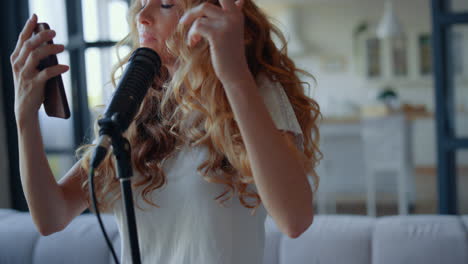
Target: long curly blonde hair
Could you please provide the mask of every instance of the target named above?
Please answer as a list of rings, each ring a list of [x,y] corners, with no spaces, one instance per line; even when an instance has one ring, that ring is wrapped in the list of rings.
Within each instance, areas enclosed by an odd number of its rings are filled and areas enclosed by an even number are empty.
[[[147,203],[159,208],[159,206],[148,199],[149,193],[166,185],[166,176],[162,168],[162,163],[187,144],[192,147],[204,145],[209,149],[207,159],[198,166],[197,170],[207,182],[225,184],[225,191],[214,199],[222,204],[236,193],[243,206],[256,210],[262,201],[257,192],[247,190],[248,185],[254,183],[251,167],[240,131],[225,93],[222,84],[216,76],[210,58],[209,43],[204,40],[192,48],[186,46],[185,41],[189,26],[179,25],[172,36],[166,41],[167,51],[176,56],[180,66],[171,78],[166,67],[162,66],[162,74],[156,79],[147,93],[133,121],[124,134],[131,144],[132,167],[143,177],[141,181],[132,183],[132,187],[145,186],[140,194]],[[319,138],[318,123],[321,116],[319,105],[304,92],[303,84],[307,84],[310,90],[310,84],[299,79],[296,73],[301,73],[314,79],[313,75],[296,67],[294,63],[287,55],[287,42],[280,30],[269,21],[269,17],[251,0],[246,0],[243,7],[245,18],[245,47],[249,70],[255,78],[263,72],[272,80],[280,82],[286,93],[296,115],[304,136],[303,148],[301,161],[308,176],[313,178],[313,193],[318,189],[319,177],[314,170],[322,156],[318,146]],[[115,160],[110,151],[95,172],[94,182],[98,209],[102,211],[109,211],[120,197],[119,182],[116,176]],[[130,45],[132,50],[113,67],[111,79],[115,90],[118,77],[116,72],[123,69],[133,51],[139,47],[137,27],[135,17],[141,7],[140,1],[133,1],[126,16],[131,30],[129,34],[116,44],[117,50],[124,45]],[[90,160],[95,144],[84,144],[76,150],[77,157],[81,159],[81,167],[88,173]],[[207,0],[180,0],[182,9],[186,10]],[[271,38],[274,33],[282,43],[282,48],[278,49]],[[87,178],[82,181],[82,189],[89,193]],[[257,200],[254,205],[246,203],[246,197],[252,197]],[[94,135],[98,137],[97,119],[94,124]],[[229,198],[218,201],[229,192]]]

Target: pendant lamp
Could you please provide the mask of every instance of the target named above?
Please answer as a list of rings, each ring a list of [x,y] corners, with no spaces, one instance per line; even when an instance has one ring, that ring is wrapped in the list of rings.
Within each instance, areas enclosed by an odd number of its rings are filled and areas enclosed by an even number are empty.
[[[396,16],[392,0],[386,0],[385,4],[385,8],[384,15],[378,26],[377,31],[377,36],[382,39],[387,38],[396,37],[402,35],[403,31],[401,24]]]

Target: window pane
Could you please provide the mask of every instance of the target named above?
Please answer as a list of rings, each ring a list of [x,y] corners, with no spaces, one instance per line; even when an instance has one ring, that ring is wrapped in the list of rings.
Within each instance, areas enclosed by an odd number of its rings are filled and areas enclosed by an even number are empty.
[[[57,181],[64,176],[73,165],[76,161],[73,154],[48,154],[47,157],[49,164],[50,167],[53,173],[55,178]]]
[[[102,90],[103,82],[103,66],[105,66],[101,64],[101,55],[98,48],[90,48],[85,51],[86,71],[87,88],[88,100],[88,104],[90,108],[94,108],[97,105],[102,103],[103,89]]]
[[[66,44],[68,40],[67,22],[66,19],[65,4],[63,0],[29,0],[29,14],[36,13],[38,17],[38,22],[45,22],[49,24],[50,28],[55,30],[57,34],[53,41],[57,44]],[[73,116],[67,120],[48,116],[46,114],[43,105],[39,110],[39,117],[42,137],[44,142],[45,148],[50,149],[58,148],[60,149],[73,147]],[[72,109],[71,91],[70,70],[62,75],[65,91],[70,109]],[[65,51],[57,55],[58,60],[60,64],[70,65],[68,52]]]
[[[457,152],[456,158],[457,160],[456,165],[457,163],[457,173],[456,171],[457,179],[456,181],[457,185],[457,190],[458,200],[457,198],[458,206],[458,214],[468,214],[468,193],[466,190],[466,186],[468,186],[468,150],[462,150]]]
[[[367,57],[367,75],[369,78],[378,77],[381,75],[381,60],[380,62],[381,56],[381,43],[379,39],[377,38],[371,38],[366,41]]]
[[[45,22],[49,24],[50,28],[56,31],[56,36],[54,39],[54,43],[59,44],[66,44],[68,41],[68,36],[66,16],[65,8],[65,4],[63,0],[29,0],[29,8],[30,14],[35,13],[38,17],[38,22]]]
[[[457,137],[468,137],[468,62],[468,25],[458,25],[451,28],[449,32],[451,45],[449,52],[449,66],[451,70],[448,71],[453,83],[455,96],[454,97],[455,124],[456,134]]]
[[[398,77],[405,76],[408,74],[407,55],[407,42],[406,37],[399,37],[391,40],[392,48],[391,46],[392,52],[393,74]]]
[[[423,76],[427,76],[431,75],[433,71],[432,67],[432,48],[431,35],[429,34],[422,34],[418,36],[419,61],[419,73]]]
[[[84,31],[84,38],[86,42],[93,42],[101,40],[106,40],[119,41],[128,33],[128,29],[126,17],[126,13],[128,9],[128,5],[126,1],[122,0],[82,0]]]
[[[110,77],[112,68],[118,61],[115,47],[110,47],[108,48],[90,48],[86,50],[85,55],[86,65],[87,83],[88,103],[91,114],[91,125],[93,125],[98,113],[103,112],[104,108],[97,108],[98,105],[105,105],[110,99],[114,90],[114,89],[111,83],[111,77]],[[130,52],[130,48],[125,46],[120,48],[119,55],[122,58]],[[122,74],[122,70],[117,71],[117,76]]]
[[[72,118],[66,119],[68,120],[54,117],[47,116],[42,106],[39,112],[39,116],[42,138],[43,136],[44,145],[46,149],[69,149],[73,148],[74,144],[74,135]]]
[[[43,104],[39,110],[39,117],[41,129],[41,133],[43,138],[45,148],[50,149],[68,149],[73,148],[74,143],[73,118],[73,114],[69,119],[65,119],[53,117],[48,116],[45,111]],[[64,85],[66,95],[70,110],[71,112],[73,108],[72,101],[71,87],[70,74],[70,70],[63,74],[62,73],[62,78]],[[64,51],[58,55],[58,60],[60,64],[70,65],[68,52]]]
[[[464,0],[451,0],[451,10],[455,12],[463,12],[468,11],[468,1]]]

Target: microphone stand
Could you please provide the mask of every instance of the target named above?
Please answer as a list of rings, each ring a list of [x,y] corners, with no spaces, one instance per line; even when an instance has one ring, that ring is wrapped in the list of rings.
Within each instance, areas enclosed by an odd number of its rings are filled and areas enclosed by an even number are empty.
[[[98,122],[101,127],[100,134],[105,131],[111,138],[113,153],[116,159],[118,168],[117,177],[120,179],[121,191],[123,198],[122,204],[123,204],[125,213],[124,218],[127,227],[133,264],[141,264],[140,254],[136,224],[131,185],[131,177],[133,176],[133,172],[131,164],[131,147],[129,142],[126,138],[122,136],[120,128],[117,121],[118,117],[118,114],[114,114],[111,118],[104,118],[99,120]]]

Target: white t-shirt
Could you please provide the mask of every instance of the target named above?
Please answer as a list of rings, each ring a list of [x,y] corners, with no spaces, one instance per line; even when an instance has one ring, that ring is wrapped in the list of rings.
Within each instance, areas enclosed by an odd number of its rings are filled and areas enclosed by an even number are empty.
[[[206,159],[208,151],[206,147],[198,147],[192,148],[186,147],[164,162],[163,166],[167,179],[167,184],[161,189],[154,190],[151,194],[153,202],[158,203],[159,209],[145,202],[139,194],[144,187],[142,186],[132,190],[134,196],[138,203],[145,211],[140,210],[134,205],[141,260],[145,264],[254,264],[263,264],[263,257],[265,234],[264,225],[267,213],[262,203],[252,216],[251,209],[244,207],[235,194],[231,200],[225,201],[226,207],[222,207],[214,198],[224,192],[224,184],[208,183],[197,171],[197,166]],[[257,82],[265,103],[277,128],[294,132],[296,137],[296,143],[302,150],[303,135],[292,108],[284,91],[280,84],[276,82],[271,82],[263,75],[259,75]],[[124,212],[122,203],[119,199],[115,204],[113,211],[119,230],[121,241],[121,264],[131,264],[130,244],[128,240],[127,225],[124,220]],[[133,182],[138,173],[134,168]],[[253,203],[255,199],[247,199],[248,203]],[[258,191],[254,185],[249,185],[253,190]]]

